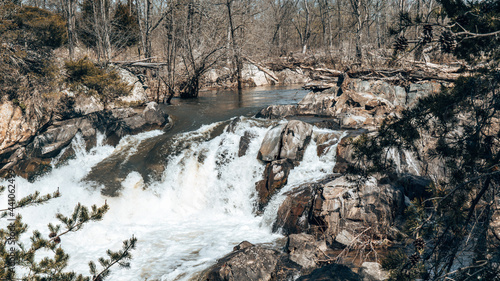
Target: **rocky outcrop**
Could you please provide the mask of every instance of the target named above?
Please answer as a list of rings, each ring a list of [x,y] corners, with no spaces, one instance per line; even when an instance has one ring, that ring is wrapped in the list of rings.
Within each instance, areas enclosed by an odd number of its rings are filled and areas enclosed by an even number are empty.
[[[292,120],[285,124],[280,124],[270,129],[266,134],[259,150],[258,158],[266,163],[266,168],[264,172],[263,179],[256,184],[256,189],[259,196],[259,209],[262,209],[268,202],[270,198],[275,192],[283,187],[287,182],[288,175],[295,164],[302,160],[305,149],[311,140],[312,132],[312,125],[296,120]]]
[[[267,131],[258,153],[258,159],[266,162],[270,162],[278,159],[280,152],[283,131],[287,124],[280,124]]]
[[[273,226],[273,231],[280,231],[284,234],[287,235],[299,233],[307,233],[316,234],[316,230],[314,226],[320,226],[323,228],[326,226],[325,222],[315,215],[319,213],[322,204],[320,199],[321,193],[320,188],[322,184],[305,184],[286,193],[286,198],[285,199],[278,209],[277,218]],[[319,232],[325,231],[323,229]]]
[[[287,193],[285,200],[278,210],[278,217],[273,227],[274,230],[281,229],[284,234],[300,233],[302,232],[319,235],[324,235],[327,240],[332,243],[334,241],[345,246],[357,243],[356,238],[361,233],[366,231],[380,238],[390,236],[391,226],[397,216],[402,213],[404,206],[403,194],[398,186],[378,183],[373,177],[368,181],[359,185],[349,181],[346,177],[342,176],[331,180],[326,180],[316,183],[303,185]]]
[[[144,88],[147,88],[137,76],[125,69],[114,66],[109,67],[117,72],[122,82],[128,85],[131,89],[128,95],[122,96],[106,105],[96,97],[92,95],[78,94],[78,95],[68,90],[62,92],[67,95],[74,98],[74,103],[73,107],[74,111],[84,115],[102,111],[106,109],[111,110],[111,109],[144,105],[149,100]]]
[[[118,98],[118,106],[136,106],[145,104],[148,100],[145,90],[145,86],[140,80],[137,76],[126,70],[122,68],[117,68],[117,72],[123,82],[125,82],[131,89],[130,93],[126,96]]]
[[[0,156],[2,167],[0,171],[5,171],[10,168],[14,169],[18,175],[31,179],[51,169],[51,159],[59,155],[64,148],[68,147],[78,133],[81,135],[88,149],[96,145],[96,135],[98,130],[106,134],[108,143],[113,144],[117,144],[121,137],[127,134],[133,134],[144,131],[161,128],[168,122],[168,115],[155,103],[150,103],[142,110],[135,110],[131,108],[119,108],[108,111],[95,112],[86,116],[60,121],[56,121],[52,123],[36,135],[26,145],[18,145],[13,152],[7,153]],[[72,155],[65,155],[63,159],[70,159]],[[65,152],[70,153],[71,149]]]
[[[34,135],[35,135],[38,129],[43,123],[33,118],[28,118],[22,108],[10,101],[5,101],[0,103],[0,155],[13,150],[9,149],[16,144],[26,142]]]
[[[276,193],[276,191],[282,188],[287,182],[288,176],[292,168],[293,170],[293,164],[290,160],[286,159],[281,159],[283,160],[278,160],[267,163],[264,173],[264,179],[256,183],[256,189],[258,193],[259,199],[259,209],[262,210],[267,204],[272,195]]]
[[[242,70],[242,76],[243,84],[250,87],[272,85],[278,84],[282,85],[303,84],[310,81],[309,75],[299,68],[286,68],[274,71],[252,63],[244,63]],[[211,69],[204,74],[203,81],[203,85],[210,87],[231,87],[233,81],[231,81],[232,75],[231,69],[225,68]]]
[[[312,235],[302,234],[295,234],[288,237],[286,246],[282,249],[273,249],[268,246],[260,245],[254,245],[245,241],[234,247],[233,251],[219,260],[212,266],[200,274],[197,280],[204,281],[237,281],[271,280],[275,281],[282,280],[295,280],[302,275],[298,280],[357,280],[361,281],[360,277],[345,266],[337,264],[325,264],[324,261],[330,258],[324,253],[329,250],[324,241],[317,241]]]
[[[331,85],[331,88],[323,91],[311,92],[296,105],[272,105],[260,111],[256,117],[269,118],[281,118],[296,115],[310,115],[337,118],[341,126],[346,129],[367,128],[375,129],[384,118],[402,110],[405,107],[409,107],[415,104],[416,100],[420,97],[435,93],[439,91],[441,84],[436,82],[427,82],[410,84],[408,89],[395,85],[391,85],[386,82],[377,80],[371,81],[367,81],[356,79],[352,79],[347,82],[347,87],[342,87],[335,85]]]
[[[265,136],[258,154],[259,159],[266,162],[270,162],[275,160],[286,159],[293,161],[301,161],[303,157],[304,151],[311,138],[312,132],[312,125],[296,120],[292,120],[285,124],[281,124],[276,126],[268,131]]]

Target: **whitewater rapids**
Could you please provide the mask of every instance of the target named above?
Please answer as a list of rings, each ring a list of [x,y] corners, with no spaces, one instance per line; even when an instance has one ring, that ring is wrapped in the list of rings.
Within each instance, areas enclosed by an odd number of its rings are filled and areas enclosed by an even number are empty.
[[[20,198],[39,190],[41,194],[53,193],[58,187],[62,196],[42,205],[25,208],[17,211],[29,226],[28,232],[20,238],[25,245],[29,245],[29,237],[35,228],[48,238],[48,223],[58,224],[55,214],[61,213],[67,216],[71,214],[75,205],[79,202],[86,206],[94,204],[102,206],[106,199],[110,209],[102,221],[89,223],[77,232],[67,234],[61,237],[61,246],[70,256],[67,270],[89,276],[88,262],[106,256],[106,249],[121,250],[122,241],[134,236],[138,238],[137,249],[132,251],[131,269],[112,268],[108,280],[189,280],[231,251],[234,246],[245,240],[254,243],[273,243],[282,236],[278,233],[272,233],[271,228],[283,196],[278,193],[260,216],[255,214],[257,195],[255,189],[256,182],[262,179],[265,164],[257,159],[257,153],[267,130],[282,121],[273,121],[242,117],[231,129],[226,128],[219,134],[214,135],[214,130],[221,126],[221,122],[203,126],[195,131],[174,135],[172,145],[181,148],[165,159],[165,169],[160,180],[147,181],[137,172],[131,172],[121,183],[123,188],[118,197],[101,196],[100,187],[83,180],[92,168],[105,159],[116,154],[132,154],[141,149],[141,142],[161,135],[162,131],[153,131],[123,138],[117,147],[105,145],[103,136],[99,136],[98,145],[87,152],[82,138],[76,138],[72,144],[77,156],[62,166],[56,167],[32,183],[20,177],[15,178],[17,187],[16,198]],[[281,194],[302,183],[322,178],[331,172],[335,163],[335,150],[332,146],[325,155],[317,157],[315,136],[334,132],[314,127],[313,139],[306,149],[303,162],[290,173],[288,183],[280,192]],[[238,158],[239,142],[246,131],[253,136],[246,154]],[[0,209],[7,208],[7,194],[3,193],[0,199]],[[0,225],[4,229],[7,223],[3,219]],[[36,257],[41,259],[46,253],[42,252]]]

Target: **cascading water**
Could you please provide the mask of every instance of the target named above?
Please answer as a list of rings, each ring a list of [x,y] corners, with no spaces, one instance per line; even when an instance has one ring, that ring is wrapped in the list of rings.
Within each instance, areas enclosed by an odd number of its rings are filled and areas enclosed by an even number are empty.
[[[47,238],[49,233],[47,223],[57,223],[56,213],[69,215],[78,202],[88,206],[93,204],[102,205],[106,199],[110,209],[102,221],[90,223],[79,231],[62,236],[61,246],[71,255],[67,270],[88,275],[88,262],[106,255],[106,249],[117,250],[121,248],[121,242],[133,235],[138,238],[137,249],[132,252],[131,269],[112,268],[110,280],[188,280],[226,254],[238,243],[245,240],[255,243],[271,243],[281,236],[270,231],[284,192],[302,183],[323,177],[331,171],[335,163],[335,147],[331,148],[321,156],[317,156],[315,139],[319,135],[333,133],[329,130],[315,128],[312,140],[305,152],[304,158],[300,165],[291,171],[288,183],[269,204],[263,215],[255,215],[256,196],[255,183],[261,180],[265,165],[256,158],[257,154],[267,129],[281,121],[273,121],[241,117],[234,121],[221,132],[215,132],[225,123],[221,122],[203,126],[198,130],[173,136],[171,145],[179,148],[165,159],[165,169],[160,180],[147,181],[137,172],[132,172],[121,182],[122,188],[118,197],[102,196],[98,187],[83,180],[90,170],[104,159],[116,155],[131,154],[141,149],[140,142],[159,136],[162,131],[153,131],[123,138],[116,148],[102,144],[102,136],[96,147],[87,152],[81,138],[74,139],[73,146],[77,157],[68,161],[66,165],[55,168],[32,183],[17,177],[17,199],[39,190],[43,194],[54,192],[59,187],[62,196],[42,205],[19,210],[24,222],[30,226],[29,233],[37,228]],[[246,155],[238,156],[240,138],[245,134],[252,136]],[[7,198],[3,193],[0,208],[6,207]],[[29,245],[29,235],[24,235],[21,242]],[[5,227],[3,220],[1,227]]]

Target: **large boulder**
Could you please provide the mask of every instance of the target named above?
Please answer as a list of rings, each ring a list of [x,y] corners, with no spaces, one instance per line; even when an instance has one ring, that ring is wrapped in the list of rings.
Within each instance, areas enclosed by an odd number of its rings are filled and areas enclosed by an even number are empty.
[[[323,219],[317,216],[321,210],[322,202],[320,189],[322,184],[314,183],[312,184],[305,184],[298,187],[289,192],[285,193],[286,198],[279,207],[276,220],[273,225],[273,231],[280,231],[286,235],[301,233],[317,234],[319,232],[324,232],[326,224],[322,221]]]
[[[301,161],[306,147],[311,139],[312,131],[313,126],[304,122],[296,120],[292,120],[285,124],[281,124],[274,127],[267,132],[263,140],[259,151],[258,158],[263,161],[270,162],[275,160],[286,159],[293,161]]]
[[[105,108],[104,104],[97,98],[95,96],[82,94],[75,95],[74,93],[68,91],[64,91],[68,96],[73,97],[75,101],[73,107],[74,111],[79,113],[83,115],[87,115],[93,113],[103,111]]]
[[[271,82],[272,80],[268,78],[267,74],[259,69],[258,67],[252,64],[244,64],[242,71],[242,77],[243,81],[245,81],[251,86],[260,86],[272,84]]]
[[[259,199],[259,209],[262,210],[267,204],[272,196],[281,188],[286,185],[289,173],[292,168],[293,170],[293,164],[290,160],[286,159],[278,160],[268,163],[267,162],[264,172],[264,179],[256,183],[256,189],[258,193]]]
[[[295,69],[291,69],[287,68],[280,71],[276,72],[275,73],[279,80],[280,84],[288,85],[295,84],[304,84],[310,81],[311,80],[308,75],[307,75],[299,68]]]
[[[304,122],[296,120],[292,120],[288,122],[288,123],[283,132],[280,152],[279,159],[288,159],[294,161],[301,161],[303,157],[305,149],[309,142],[310,141],[313,129],[312,130],[313,126]]]
[[[128,95],[124,96],[118,98],[118,105],[123,106],[134,106],[141,105],[147,102],[148,98],[143,84],[138,77],[127,70],[122,68],[117,68],[117,72],[123,82],[127,84],[132,89]]]
[[[296,105],[271,105],[267,107],[258,112],[256,115],[257,118],[268,118],[273,119],[286,118],[284,117],[299,115],[299,112]]]
[[[281,143],[283,131],[287,124],[280,124],[267,131],[265,135],[258,153],[258,159],[263,161],[270,162],[278,159],[280,152]]]
[[[329,243],[336,242],[341,245],[346,246],[358,242],[354,237],[370,228],[370,233],[384,237],[392,230],[392,225],[397,216],[401,214],[404,208],[404,197],[399,187],[387,184],[380,184],[373,178],[359,185],[343,176],[330,180],[326,179],[313,184],[305,184],[285,194],[286,198],[278,210],[277,220],[273,226],[274,230],[281,229],[284,234],[302,233],[303,232],[318,235],[323,235]]]

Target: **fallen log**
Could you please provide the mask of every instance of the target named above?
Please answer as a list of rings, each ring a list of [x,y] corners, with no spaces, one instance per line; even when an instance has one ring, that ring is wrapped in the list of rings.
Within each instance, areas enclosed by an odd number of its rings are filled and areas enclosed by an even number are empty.
[[[305,66],[301,65],[300,68],[302,69],[311,70],[309,71],[319,72],[328,73],[336,77],[341,76],[344,72],[337,70],[330,69],[324,68],[312,68],[314,67]]]
[[[246,57],[243,58],[247,60],[247,61],[254,65],[260,70],[266,74],[274,80],[279,83],[279,79],[272,73],[271,74],[270,70],[269,70],[262,66],[250,59]]]

